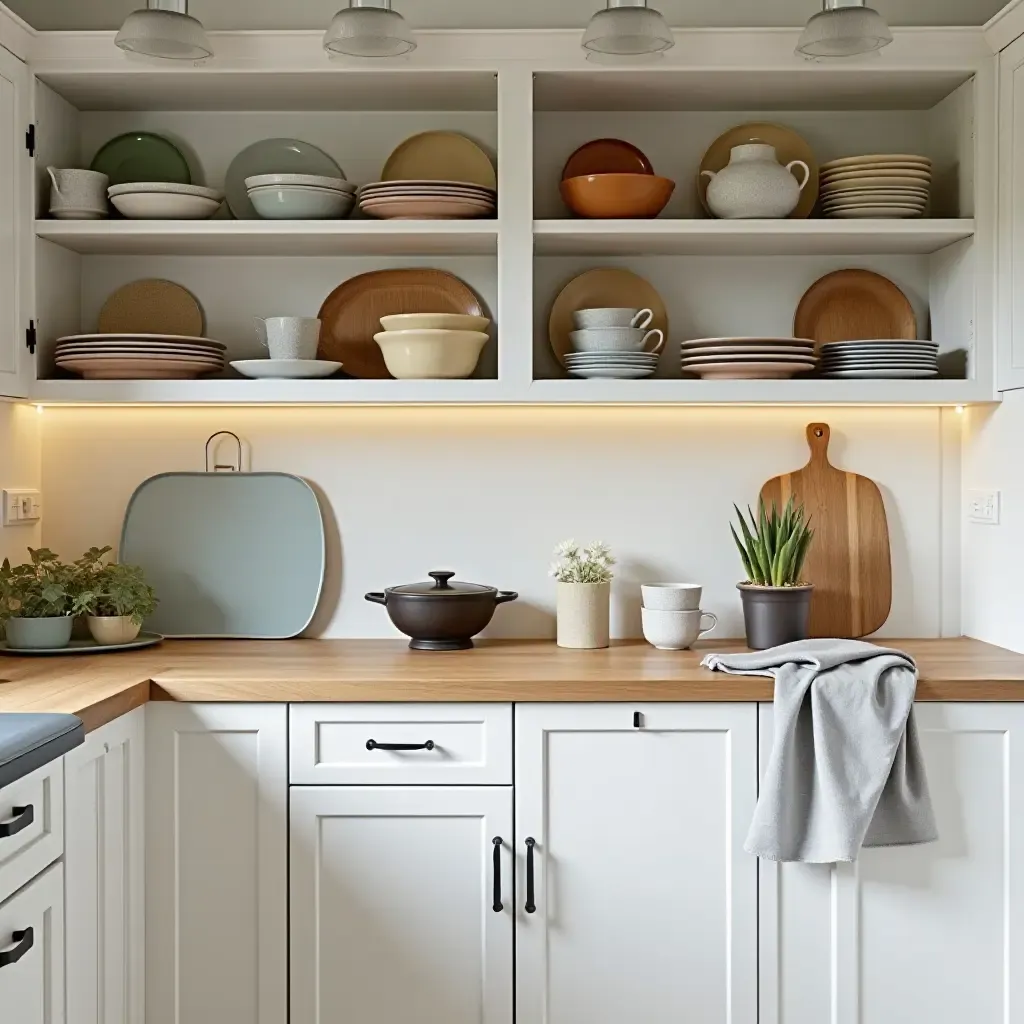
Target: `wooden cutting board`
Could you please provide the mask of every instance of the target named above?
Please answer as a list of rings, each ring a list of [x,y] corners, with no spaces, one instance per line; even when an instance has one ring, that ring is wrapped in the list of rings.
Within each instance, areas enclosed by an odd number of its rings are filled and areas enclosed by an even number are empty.
[[[761,496],[770,509],[772,501],[781,509],[791,496],[804,505],[815,531],[802,576],[815,586],[811,604],[810,635],[816,637],[858,638],[874,632],[885,623],[891,608],[891,561],[886,515],[879,487],[869,478],[837,469],[828,461],[829,425],[814,422],[806,427],[811,459],[803,469],[772,478],[762,487]]]

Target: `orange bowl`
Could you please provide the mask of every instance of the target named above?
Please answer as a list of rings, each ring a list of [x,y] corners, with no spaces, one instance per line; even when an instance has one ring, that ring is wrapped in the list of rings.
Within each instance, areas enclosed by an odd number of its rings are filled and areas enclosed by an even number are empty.
[[[654,218],[667,206],[676,184],[669,179],[653,175],[625,173],[609,173],[567,178],[560,183],[561,195],[567,206],[578,216],[588,218]]]

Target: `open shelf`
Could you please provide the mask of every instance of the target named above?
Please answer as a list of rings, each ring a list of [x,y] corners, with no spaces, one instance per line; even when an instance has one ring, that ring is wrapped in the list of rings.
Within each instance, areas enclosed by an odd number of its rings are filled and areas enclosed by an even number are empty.
[[[77,253],[110,255],[221,256],[422,255],[472,255],[497,253],[498,222],[491,220],[416,221],[407,220],[267,221],[209,220],[205,221],[125,220],[80,221],[37,220],[36,235]]]
[[[860,220],[762,220],[722,221],[707,219],[592,220],[552,219],[534,221],[535,252],[539,255],[824,255],[929,254],[974,235],[974,219]]]

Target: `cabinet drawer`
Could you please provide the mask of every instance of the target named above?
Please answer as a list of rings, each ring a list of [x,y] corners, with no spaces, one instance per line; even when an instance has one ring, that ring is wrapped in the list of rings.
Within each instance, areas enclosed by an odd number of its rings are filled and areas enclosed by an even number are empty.
[[[290,783],[308,785],[354,784],[365,785],[512,784],[512,715],[511,704],[292,704],[290,708]]]
[[[0,790],[0,830],[12,833],[0,837],[0,902],[9,896],[62,855],[64,842],[63,827],[63,759],[59,758]]]

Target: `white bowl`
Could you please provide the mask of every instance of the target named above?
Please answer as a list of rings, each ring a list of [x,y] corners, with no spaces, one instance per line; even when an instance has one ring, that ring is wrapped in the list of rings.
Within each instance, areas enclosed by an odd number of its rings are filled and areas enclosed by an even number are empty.
[[[699,610],[702,593],[702,585],[687,583],[653,583],[641,585],[643,603],[643,607],[652,610],[686,611]]]
[[[345,217],[355,204],[352,198],[339,191],[317,187],[297,186],[259,187],[247,193],[258,215],[265,219],[328,219]]]
[[[374,339],[381,349],[387,369],[397,379],[456,379],[469,377],[474,371],[482,350],[488,339],[488,334],[481,332],[457,330],[420,330],[385,331],[374,334]]]
[[[358,186],[342,178],[317,175],[291,173],[258,174],[245,178],[244,182],[247,189],[269,186],[306,186],[327,188],[354,194]]]
[[[220,202],[212,199],[196,196],[162,192],[138,192],[113,196],[110,201],[122,215],[131,219],[208,219],[216,213],[220,206]]]
[[[388,333],[404,330],[430,330],[435,329],[486,332],[491,322],[488,318],[464,314],[436,313],[411,313],[389,315],[380,318],[381,324]]]
[[[713,629],[717,624],[717,617],[711,613],[698,610],[688,611],[673,611],[642,608],[642,627],[645,638],[655,647],[665,650],[683,650],[689,648],[697,639]],[[704,616],[711,620],[711,624],[702,628]]]
[[[111,186],[106,190],[109,197],[133,193],[168,193],[200,197],[221,202],[224,198],[224,191],[195,185],[169,182],[133,182]]]

